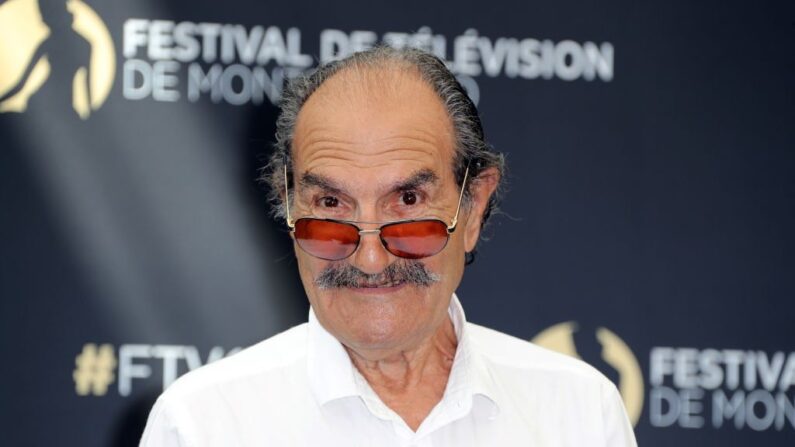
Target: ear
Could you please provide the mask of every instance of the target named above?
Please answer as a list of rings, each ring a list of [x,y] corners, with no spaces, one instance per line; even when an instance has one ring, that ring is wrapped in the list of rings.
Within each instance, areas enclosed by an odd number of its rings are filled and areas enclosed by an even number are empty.
[[[482,223],[482,218],[491,197],[494,193],[499,183],[500,178],[500,174],[497,168],[491,167],[484,170],[476,177],[472,179],[471,190],[471,200],[467,215],[464,231],[465,252],[470,252],[474,249],[478,241]]]

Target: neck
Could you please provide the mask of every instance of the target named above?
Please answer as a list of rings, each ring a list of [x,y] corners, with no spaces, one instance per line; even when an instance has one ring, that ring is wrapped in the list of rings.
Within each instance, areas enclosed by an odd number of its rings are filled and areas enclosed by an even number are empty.
[[[443,396],[457,347],[457,339],[452,322],[448,317],[432,335],[411,348],[375,352],[359,351],[345,347],[354,365],[385,404],[402,417],[409,427],[416,431],[421,423]]]

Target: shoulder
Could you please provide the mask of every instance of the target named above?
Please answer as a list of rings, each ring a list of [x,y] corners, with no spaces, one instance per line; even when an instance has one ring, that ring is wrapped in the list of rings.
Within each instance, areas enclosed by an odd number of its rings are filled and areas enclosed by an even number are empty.
[[[280,333],[227,357],[201,367],[182,376],[173,383],[161,396],[161,400],[172,401],[189,400],[194,396],[200,395],[210,390],[216,390],[228,387],[234,387],[236,383],[247,382],[257,377],[271,376],[296,367],[306,357],[307,324],[305,323]]]
[[[557,427],[558,431],[551,435],[558,439],[568,439],[567,445],[621,446],[628,447],[636,445],[631,425],[625,411],[619,392],[611,381],[595,368],[580,360],[541,347],[527,341],[480,326],[468,323],[467,329],[471,335],[474,354],[482,362],[486,372],[483,381],[491,385],[488,389],[508,412],[521,415],[520,420],[532,420],[544,427]]]
[[[552,351],[516,337],[491,329],[468,322],[467,330],[472,334],[472,341],[478,353],[492,368],[509,374],[513,373],[520,374],[537,383],[539,379],[545,382],[552,382],[574,386],[593,387],[598,390],[614,388],[613,384],[601,373],[593,367],[578,359]]]
[[[189,445],[221,445],[230,434],[229,427],[239,427],[247,422],[251,422],[247,427],[259,427],[263,421],[272,419],[274,411],[279,411],[280,405],[269,405],[268,402],[284,402],[296,394],[296,390],[306,389],[305,374],[300,373],[306,369],[307,324],[305,323],[274,336],[230,356],[199,368],[180,377],[161,394],[150,412],[140,445],[150,447]]]

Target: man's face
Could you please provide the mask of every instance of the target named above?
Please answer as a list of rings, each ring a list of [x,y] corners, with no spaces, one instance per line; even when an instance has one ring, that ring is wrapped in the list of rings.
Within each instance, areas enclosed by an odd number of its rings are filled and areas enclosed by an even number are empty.
[[[437,218],[449,224],[455,213],[459,190],[453,175],[454,136],[451,122],[440,100],[430,88],[414,74],[371,70],[357,71],[341,72],[324,83],[307,101],[299,114],[293,141],[293,155],[296,191],[292,213],[293,218],[320,217],[363,222],[384,222],[417,218]],[[452,234],[446,247],[439,254],[416,261],[403,260],[386,251],[377,234],[363,234],[357,251],[342,261],[327,261],[311,256],[295,245],[300,275],[310,301],[321,324],[347,346],[357,351],[409,349],[432,334],[444,320],[451,295],[461,281],[465,251],[473,248],[478,232],[464,230],[468,225],[468,208],[463,208],[459,220],[458,230]],[[359,287],[321,287],[316,281],[325,270],[352,267],[367,275],[379,275],[388,265],[419,261],[435,280],[431,285],[395,284],[379,277]],[[359,224],[362,229],[374,229],[379,225]]]

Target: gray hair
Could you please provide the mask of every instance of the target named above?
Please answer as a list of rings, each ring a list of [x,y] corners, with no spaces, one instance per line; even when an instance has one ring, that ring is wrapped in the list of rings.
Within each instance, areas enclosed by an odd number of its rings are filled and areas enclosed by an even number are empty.
[[[464,203],[469,204],[472,185],[483,170],[496,167],[500,174],[500,183],[484,212],[482,223],[484,225],[492,213],[496,210],[502,189],[504,166],[504,156],[494,151],[486,142],[477,109],[462,86],[441,60],[431,54],[418,49],[408,48],[397,49],[384,46],[380,46],[366,51],[355,53],[347,58],[322,65],[311,73],[292,79],[284,91],[281,103],[281,112],[276,123],[276,143],[268,164],[262,169],[261,180],[270,186],[269,198],[274,206],[274,215],[278,218],[286,218],[283,200],[285,163],[289,173],[292,164],[291,149],[296,122],[301,108],[313,93],[326,81],[345,69],[372,69],[397,67],[416,71],[419,75],[436,93],[443,103],[452,123],[456,139],[453,167],[457,184],[461,186],[466,169],[469,165],[469,180],[464,196]]]

